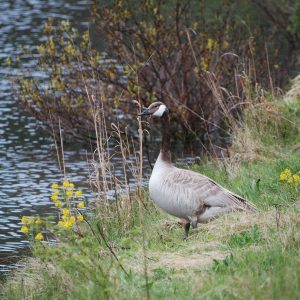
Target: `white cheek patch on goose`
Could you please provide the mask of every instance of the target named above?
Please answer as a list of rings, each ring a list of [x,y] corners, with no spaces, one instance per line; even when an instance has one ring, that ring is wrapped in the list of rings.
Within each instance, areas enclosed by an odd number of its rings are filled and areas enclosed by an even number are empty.
[[[158,117],[162,117],[162,116],[166,110],[166,106],[164,105],[160,105],[159,109],[153,114],[153,116]]]

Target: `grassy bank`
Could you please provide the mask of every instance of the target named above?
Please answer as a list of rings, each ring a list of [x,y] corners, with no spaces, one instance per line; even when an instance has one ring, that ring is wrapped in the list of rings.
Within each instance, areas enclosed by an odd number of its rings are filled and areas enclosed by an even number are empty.
[[[132,195],[132,205],[123,210],[116,205],[104,213],[104,207],[95,207],[92,216],[86,216],[86,222],[80,226],[80,232],[70,232],[61,238],[58,245],[44,247],[42,243],[36,243],[34,257],[28,260],[25,268],[15,273],[2,287],[2,299],[106,299],[142,299],[147,297],[147,290],[151,299],[297,299],[300,291],[300,214],[299,193],[294,189],[290,189],[279,181],[279,175],[285,168],[289,168],[294,172],[299,172],[300,147],[298,147],[300,122],[300,101],[295,101],[288,104],[281,102],[271,102],[248,111],[242,128],[235,128],[235,143],[231,150],[233,155],[221,161],[204,161],[189,168],[210,176],[218,182],[255,203],[258,211],[250,213],[234,213],[223,216],[207,224],[199,224],[198,228],[193,230],[188,241],[183,241],[183,228],[178,224],[176,219],[165,214],[153,205],[146,191]]]

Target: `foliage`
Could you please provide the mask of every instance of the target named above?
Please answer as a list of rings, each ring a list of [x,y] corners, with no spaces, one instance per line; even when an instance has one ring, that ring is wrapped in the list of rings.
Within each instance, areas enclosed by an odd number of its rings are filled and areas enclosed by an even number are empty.
[[[234,262],[234,258],[232,254],[229,254],[231,255],[224,257],[226,258],[220,261],[218,260],[214,260],[213,263],[212,267],[213,271],[218,272],[223,272],[228,271],[228,270]]]
[[[66,133],[87,141],[95,136],[94,121],[98,114],[102,114],[111,121],[117,119],[121,124],[122,130],[128,124],[133,113],[132,99],[139,99],[146,106],[155,99],[165,102],[170,109],[174,126],[173,131],[174,140],[180,140],[200,152],[201,149],[218,157],[228,145],[228,137],[232,130],[233,120],[248,103],[261,100],[264,89],[270,89],[273,96],[275,84],[282,83],[290,66],[294,64],[295,59],[293,42],[296,38],[297,31],[288,29],[297,26],[297,14],[287,19],[294,25],[273,26],[274,16],[270,12],[272,1],[262,4],[264,9],[257,9],[260,4],[253,0],[239,2],[222,0],[210,2],[206,1],[179,1],[169,2],[144,0],[142,4],[134,0],[119,0],[121,1],[93,2],[92,13],[97,33],[105,42],[105,51],[99,52],[93,48],[89,32],[80,33],[65,21],[58,24],[52,20],[48,21],[44,28],[45,42],[37,47],[38,55],[38,66],[46,77],[42,84],[29,76],[20,80],[21,92],[19,96],[24,106],[38,118],[45,121],[55,133],[59,131],[59,122]],[[282,5],[282,9],[276,5],[276,13],[282,17],[286,12],[286,5]],[[120,109],[124,119],[119,119]]]
[[[99,90],[99,81],[97,81],[94,73],[100,63],[100,56],[97,51],[92,50],[88,32],[81,35],[76,29],[71,27],[69,21],[62,21],[57,27],[53,23],[53,19],[49,19],[44,28],[45,42],[37,47],[38,56],[38,70],[45,76],[44,83],[27,75],[19,81],[20,88],[19,97],[21,104],[35,116],[39,119],[46,121],[51,130],[59,131],[59,123],[61,122],[65,134],[70,134],[81,139],[88,140],[94,136],[89,137],[89,130],[93,131],[94,126],[93,117],[93,113],[101,103],[95,102],[95,99],[101,99],[101,95],[103,84]],[[111,114],[111,109],[107,111],[109,107],[105,105],[105,110],[102,114]],[[27,55],[35,55],[32,53],[27,53]],[[93,94],[93,100],[89,94]]]
[[[227,243],[229,247],[243,247],[259,243],[262,239],[262,235],[259,228],[257,224],[256,224],[249,230],[240,232],[231,236]]]

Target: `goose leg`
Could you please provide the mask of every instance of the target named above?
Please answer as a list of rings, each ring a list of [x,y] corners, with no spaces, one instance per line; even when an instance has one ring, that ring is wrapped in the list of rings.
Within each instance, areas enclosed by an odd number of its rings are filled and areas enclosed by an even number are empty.
[[[189,233],[190,226],[190,222],[186,222],[184,227],[185,231],[184,240],[187,240]]]
[[[190,222],[190,223],[192,226],[192,228],[197,228],[198,221],[198,217],[197,216],[193,216],[193,217],[188,216],[188,218]]]

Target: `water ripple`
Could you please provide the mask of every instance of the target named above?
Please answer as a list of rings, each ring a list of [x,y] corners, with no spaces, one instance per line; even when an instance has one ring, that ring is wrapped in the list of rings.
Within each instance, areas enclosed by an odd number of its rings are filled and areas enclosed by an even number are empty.
[[[38,214],[43,215],[56,214],[56,210],[49,198],[49,185],[62,176],[57,164],[56,151],[51,136],[41,129],[41,124],[20,109],[14,99],[9,77],[21,75],[23,71],[16,66],[7,67],[4,63],[7,57],[19,54],[22,45],[33,49],[43,41],[42,34],[44,22],[50,17],[70,20],[86,29],[88,25],[88,0],[77,1],[73,0],[0,0],[0,72],[1,76],[0,83],[0,271],[6,272],[10,269],[17,266],[16,259],[29,244],[20,231],[20,216]],[[70,177],[81,185],[85,183],[88,172],[87,164],[85,162],[85,150],[80,148],[65,151],[65,160]],[[22,60],[29,67],[34,66],[36,62],[29,57],[23,56]],[[41,78],[46,76],[37,70],[32,75]]]

